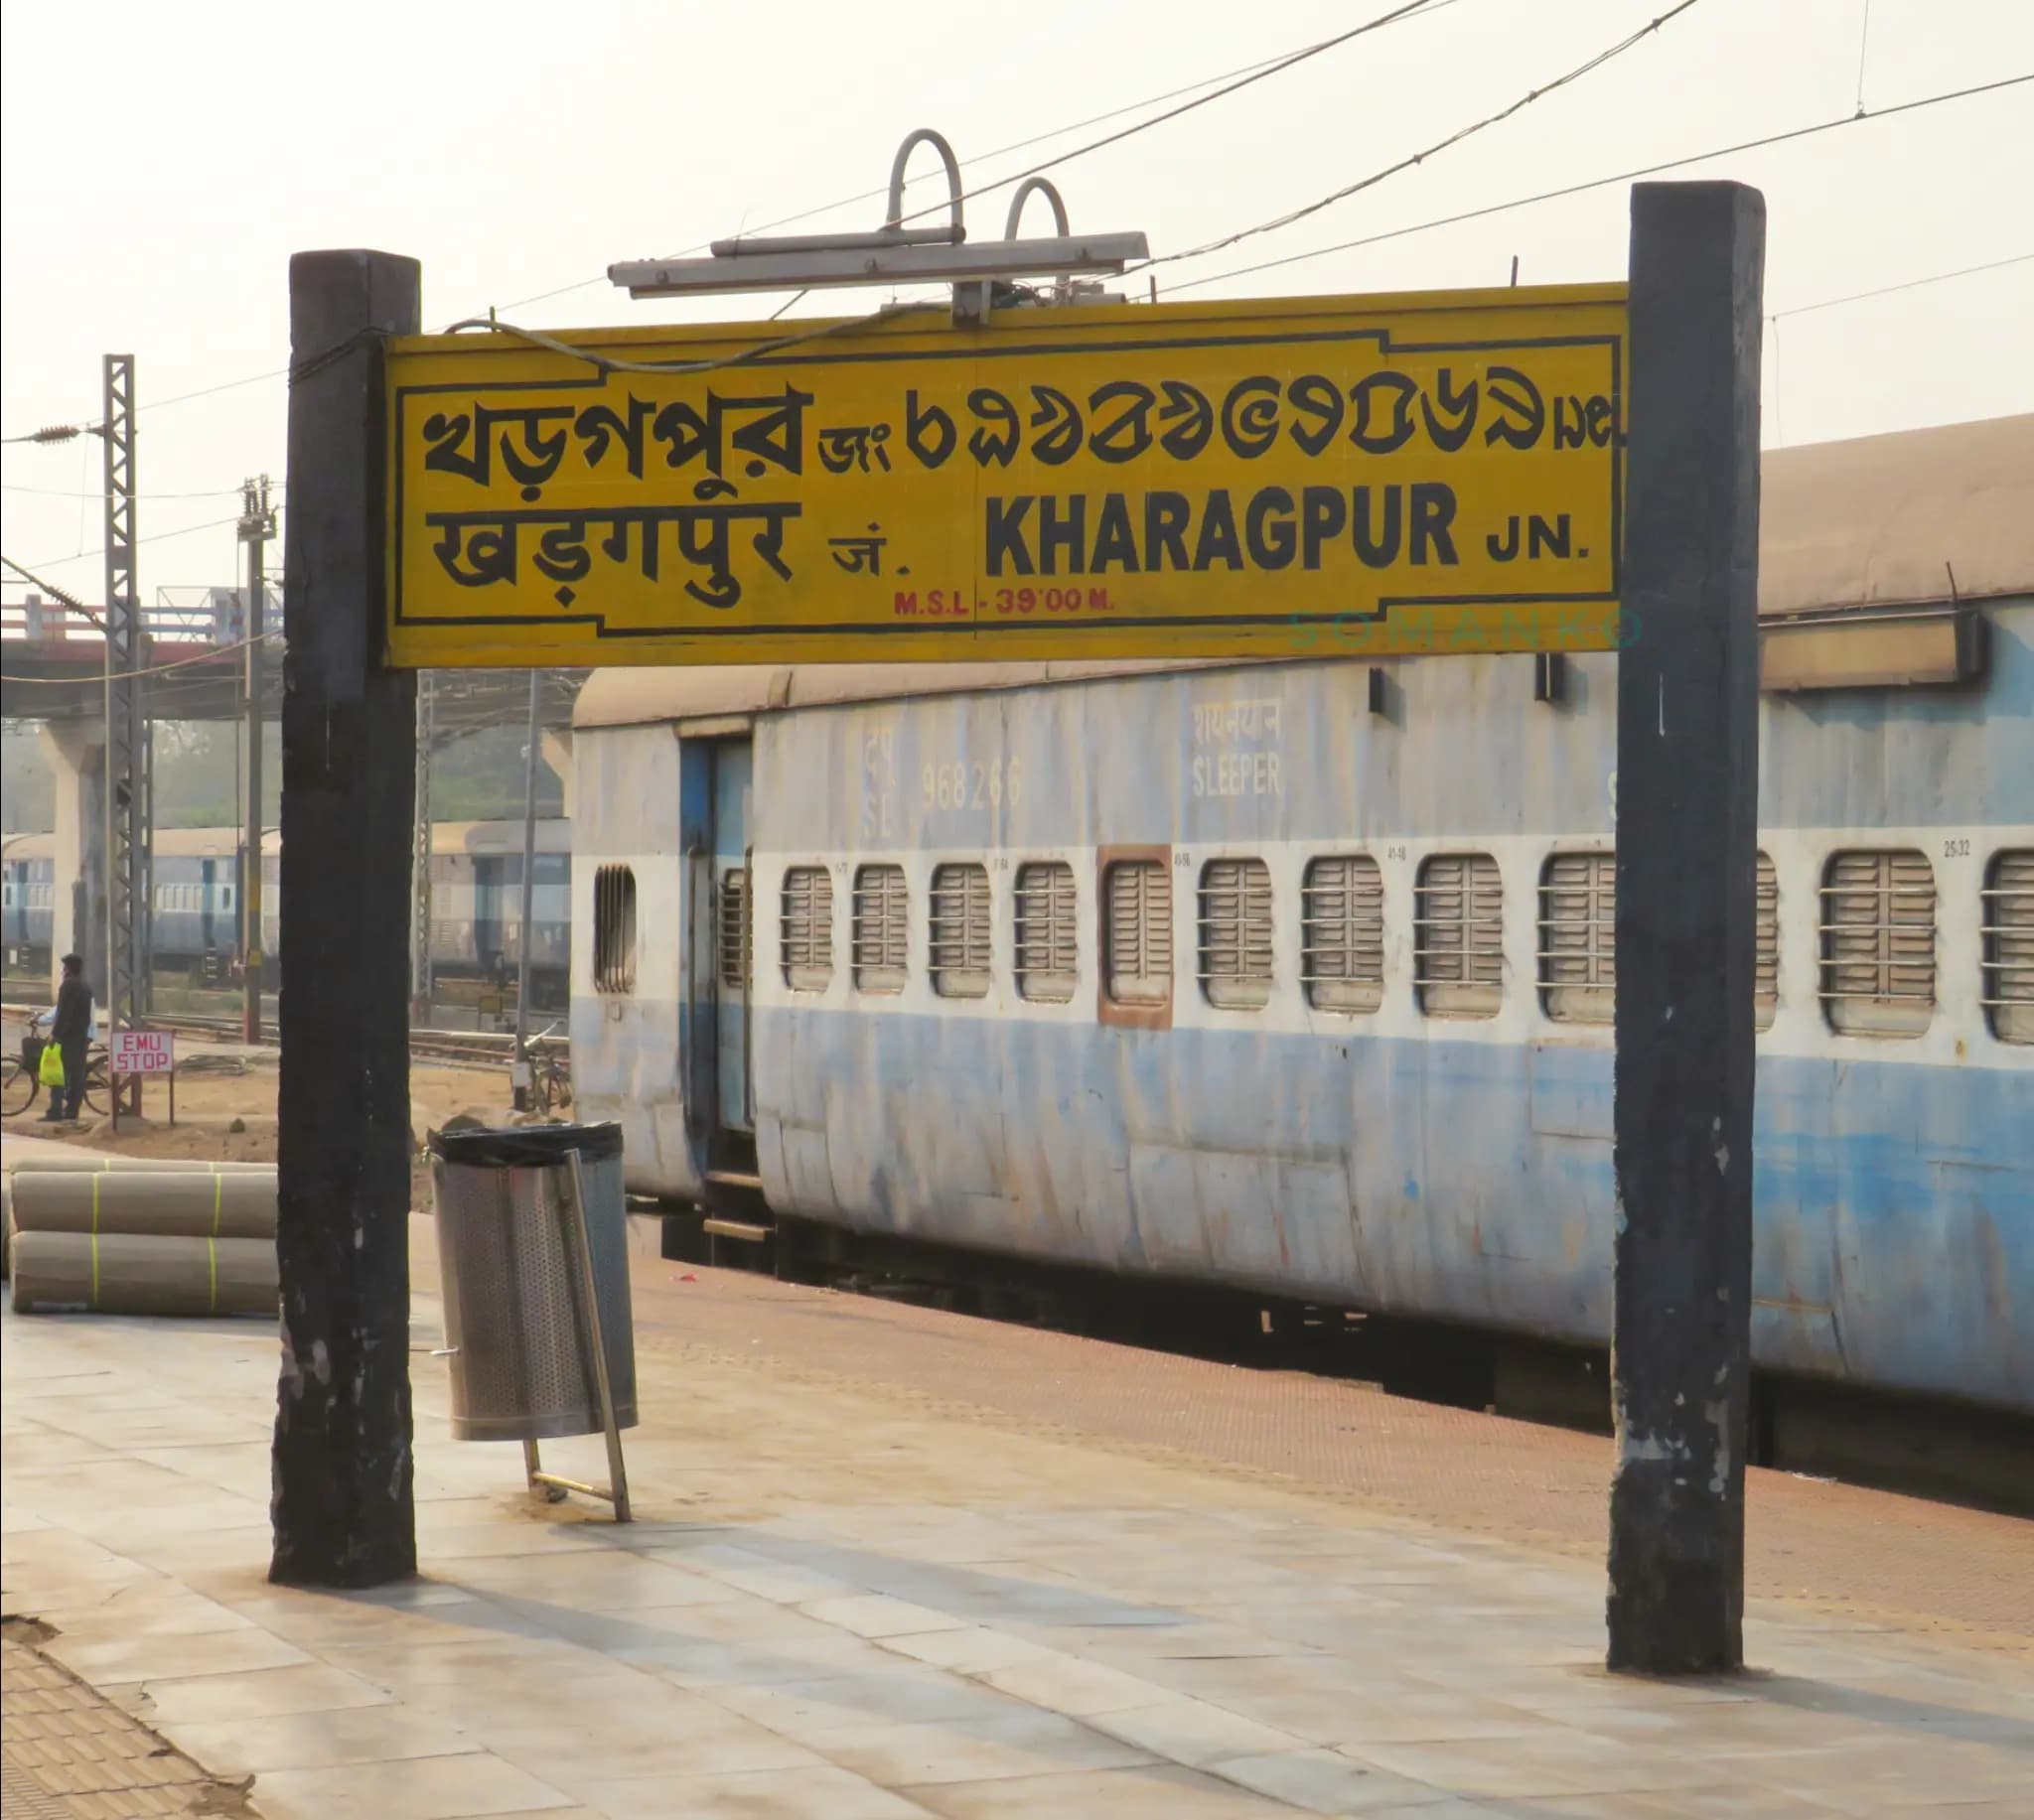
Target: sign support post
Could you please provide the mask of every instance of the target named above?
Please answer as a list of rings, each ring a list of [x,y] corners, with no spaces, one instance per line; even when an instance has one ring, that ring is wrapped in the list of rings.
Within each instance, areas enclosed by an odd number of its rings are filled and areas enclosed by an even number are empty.
[[[1615,1298],[1612,1394],[1619,1446],[1611,1501],[1608,1666],[1665,1675],[1728,1671],[1742,1666],[1743,1525],[1750,1350],[1754,1050],[1754,897],[1758,776],[1758,568],[1760,349],[1765,221],[1761,195],[1735,183],[1641,185],[1633,191],[1624,602],[1632,631],[1619,657],[1616,830]]]
[[[296,254],[290,268],[292,358],[286,557],[291,634],[284,661],[281,910],[288,936],[281,955],[278,1227],[283,1351],[273,1454],[271,1580],[296,1586],[364,1587],[409,1577],[416,1569],[408,1335],[409,1098],[407,1042],[411,818],[415,741],[414,676],[381,666],[386,568],[382,338],[418,329],[421,273],[416,261],[367,250]]]

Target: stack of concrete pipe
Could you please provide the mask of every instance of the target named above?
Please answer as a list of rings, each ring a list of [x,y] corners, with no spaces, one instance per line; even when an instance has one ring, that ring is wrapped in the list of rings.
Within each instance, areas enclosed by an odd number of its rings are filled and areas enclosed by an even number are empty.
[[[276,1315],[279,1297],[275,1241],[277,1210],[276,1171],[272,1165],[96,1158],[83,1154],[21,1160],[5,1173],[7,1250],[13,1309],[23,1313],[91,1312],[137,1315]]]

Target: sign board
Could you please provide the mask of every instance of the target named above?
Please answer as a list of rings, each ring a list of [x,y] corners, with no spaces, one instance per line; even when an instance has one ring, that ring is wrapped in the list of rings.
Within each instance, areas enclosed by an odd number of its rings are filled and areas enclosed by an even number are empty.
[[[1598,286],[1211,304],[999,309],[984,328],[956,328],[941,313],[851,325],[742,359],[788,333],[784,324],[594,331],[562,338],[631,363],[730,362],[687,373],[606,370],[508,335],[397,338],[388,350],[389,663],[418,667],[1222,656],[1608,648],[1618,643],[1626,288]]]
[[[110,1051],[112,1071],[116,1074],[150,1074],[171,1072],[174,1068],[174,1036],[169,1031],[117,1030],[110,1035]]]

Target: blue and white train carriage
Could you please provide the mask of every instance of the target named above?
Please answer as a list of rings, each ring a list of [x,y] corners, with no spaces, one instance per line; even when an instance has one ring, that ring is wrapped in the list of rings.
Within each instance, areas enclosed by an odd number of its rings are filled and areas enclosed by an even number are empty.
[[[1104,664],[600,672],[579,698],[573,871],[572,1044],[581,1107],[625,1124],[630,1187],[673,1198],[710,1197],[709,1175],[754,1172],[778,1213],[878,1234],[1600,1344],[1611,1329],[1614,657],[1571,658],[1547,701],[1530,655],[1203,666]],[[1754,1350],[1764,1368],[2034,1411],[2034,416],[1769,454],[1765,470]]]
[[[433,969],[442,976],[494,976],[520,964],[522,833],[521,821],[435,822],[432,834],[430,943]],[[240,944],[239,860],[236,831],[230,827],[157,829],[152,852],[151,956],[159,971],[232,957]],[[10,967],[48,971],[54,924],[56,836],[42,832],[7,836],[0,844],[0,912]],[[548,1004],[564,992],[569,952],[569,825],[563,818],[544,818],[536,826],[531,961],[535,994]],[[263,832],[263,950],[272,957],[280,952],[279,831],[271,827]]]

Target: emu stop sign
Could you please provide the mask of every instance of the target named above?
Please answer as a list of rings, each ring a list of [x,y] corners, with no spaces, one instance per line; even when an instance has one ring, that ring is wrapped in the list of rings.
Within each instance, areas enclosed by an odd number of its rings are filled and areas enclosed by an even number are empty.
[[[174,1040],[172,1032],[162,1031],[121,1030],[112,1033],[110,1044],[111,1066],[114,1074],[151,1074],[172,1072],[174,1067]]]

